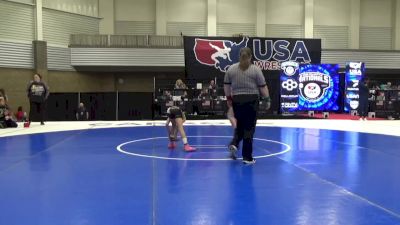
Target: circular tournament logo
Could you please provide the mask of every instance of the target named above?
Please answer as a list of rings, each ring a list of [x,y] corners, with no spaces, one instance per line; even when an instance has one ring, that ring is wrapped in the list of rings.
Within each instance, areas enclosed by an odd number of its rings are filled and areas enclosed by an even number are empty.
[[[285,69],[285,73],[290,76],[290,75],[294,75],[295,71],[296,70],[292,67],[288,67]]]
[[[299,63],[297,62],[292,61],[288,61],[286,62],[282,62],[281,65],[281,69],[284,71],[285,75],[290,76],[291,76],[295,75],[299,67]]]
[[[310,99],[316,99],[320,96],[321,92],[321,89],[319,85],[315,83],[307,83],[309,84],[305,85],[304,90],[305,97],[309,98]]]

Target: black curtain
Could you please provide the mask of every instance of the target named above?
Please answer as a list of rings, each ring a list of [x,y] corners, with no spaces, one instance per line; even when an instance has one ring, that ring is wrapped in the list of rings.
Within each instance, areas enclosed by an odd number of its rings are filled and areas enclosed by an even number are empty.
[[[47,120],[50,121],[72,121],[76,120],[75,115],[76,110],[78,106],[78,93],[51,93],[45,105],[45,109],[47,112]],[[34,115],[36,114],[35,112],[33,116],[34,118],[32,119],[38,119],[38,115]]]
[[[143,92],[119,92],[118,119],[121,120],[151,120],[153,117],[153,112],[152,108],[153,104],[153,93]]]
[[[111,92],[113,93],[81,93],[81,100],[85,105],[89,113],[89,120],[116,120],[116,97],[117,97],[115,92]]]

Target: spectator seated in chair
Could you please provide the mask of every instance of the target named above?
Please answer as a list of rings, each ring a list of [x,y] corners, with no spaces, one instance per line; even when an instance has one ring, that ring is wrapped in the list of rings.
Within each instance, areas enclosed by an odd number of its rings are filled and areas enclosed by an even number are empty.
[[[12,115],[10,112],[9,108],[6,103],[5,98],[4,96],[0,96],[0,128],[14,128],[18,126],[16,122],[13,120]]]
[[[25,112],[24,111],[22,107],[23,106],[19,106],[17,112],[15,113],[15,117],[18,123],[19,122],[25,122],[27,118],[27,113]]]
[[[204,98],[208,98],[210,97],[209,90],[207,88],[203,88],[200,93],[198,97],[199,100],[206,99]]]
[[[217,87],[214,80],[211,80],[209,85],[208,88],[208,92],[210,95],[211,96],[214,98],[218,97],[217,96]]]
[[[83,103],[80,103],[76,112],[76,119],[79,121],[85,121],[89,120],[89,114],[87,110],[86,109],[86,108]]]

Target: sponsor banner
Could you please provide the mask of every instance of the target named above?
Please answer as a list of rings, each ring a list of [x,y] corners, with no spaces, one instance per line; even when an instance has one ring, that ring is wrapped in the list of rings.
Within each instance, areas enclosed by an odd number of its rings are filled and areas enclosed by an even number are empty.
[[[298,90],[299,62],[294,62],[288,61],[290,62],[283,62],[281,65],[280,85],[281,109],[282,112],[292,112],[297,110],[299,106],[298,107],[298,103],[299,97]]]
[[[339,73],[338,75],[339,66],[330,64],[313,65],[309,64],[303,64],[299,65],[295,62],[287,62],[282,63],[282,67],[280,79],[281,81],[281,111],[284,112],[303,111],[307,110],[330,111],[339,111],[339,98],[340,94],[339,87]]]
[[[319,64],[321,59],[321,39],[291,39],[244,37],[194,37],[184,36],[185,66],[188,77],[193,78],[206,78],[220,76],[224,74],[230,66],[239,61],[239,52],[241,48],[248,47],[252,49],[253,55],[253,63],[259,67],[265,72],[270,71],[280,71],[283,62],[292,61],[304,64]]]
[[[357,110],[359,106],[359,86],[358,88],[359,82],[363,79],[365,72],[365,64],[362,62],[348,62],[347,64],[346,62],[345,81],[345,97],[344,112],[348,112],[352,110]]]

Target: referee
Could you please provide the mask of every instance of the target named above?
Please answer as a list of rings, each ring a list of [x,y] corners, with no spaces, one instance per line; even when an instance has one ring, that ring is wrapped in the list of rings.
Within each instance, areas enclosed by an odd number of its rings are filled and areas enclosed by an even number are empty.
[[[252,155],[253,149],[253,135],[254,135],[257,118],[257,112],[259,104],[260,95],[268,101],[268,108],[270,104],[269,92],[262,71],[256,66],[251,63],[252,55],[251,49],[247,47],[240,49],[239,62],[230,66],[224,77],[224,89],[227,100],[228,107],[233,107],[234,114],[237,121],[237,126],[235,130],[234,136],[229,146],[230,156],[234,161],[237,157],[237,152],[239,144],[243,139],[242,149],[243,163],[246,164],[254,164],[255,160]]]

